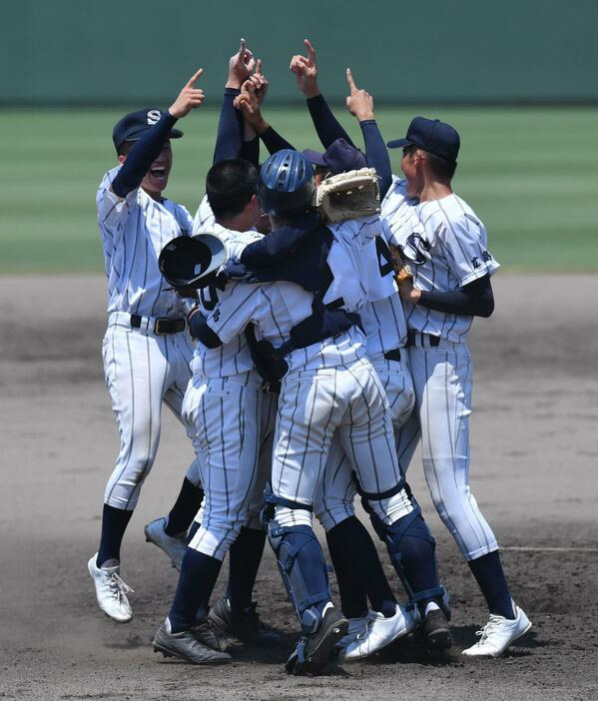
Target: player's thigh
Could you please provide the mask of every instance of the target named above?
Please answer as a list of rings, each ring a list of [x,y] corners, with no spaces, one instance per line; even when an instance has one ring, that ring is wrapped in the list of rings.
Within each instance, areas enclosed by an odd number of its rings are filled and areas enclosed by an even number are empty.
[[[186,332],[175,334],[163,337],[163,350],[168,367],[168,375],[163,391],[164,402],[185,425],[182,415],[184,398],[188,385],[192,378],[191,365],[193,349],[189,336]]]
[[[337,432],[332,439],[323,477],[317,490],[314,506],[314,513],[327,532],[347,518],[355,514],[354,502],[356,491],[351,464],[342,446]]]
[[[248,502],[257,478],[258,430],[260,419],[260,391],[258,387],[225,380],[210,380],[205,383],[204,391],[199,393],[195,424],[198,444],[202,452],[202,481],[206,495],[206,519],[231,520],[239,518],[247,508]]]
[[[271,485],[275,495],[307,505],[313,504],[317,487],[322,475],[331,439],[336,427],[342,416],[346,402],[344,389],[339,382],[339,373],[335,370],[327,369],[322,371],[289,373],[283,380],[279,400],[273,456]]]
[[[393,426],[396,432],[409,418],[415,405],[415,392],[407,362],[390,360],[381,358],[372,363],[384,388],[391,412]]]
[[[111,397],[121,436],[121,447],[126,446],[129,451],[152,452],[159,440],[162,399],[162,389],[167,379],[168,367],[160,348],[153,337],[117,327],[111,327],[104,338],[103,353],[106,381]]]
[[[396,486],[401,478],[396,453],[390,408],[381,381],[371,364],[364,359],[347,370],[344,381],[351,385],[351,398],[339,427],[339,436],[341,444],[351,463],[353,469],[357,474],[361,487],[365,492],[376,493],[384,492]]]

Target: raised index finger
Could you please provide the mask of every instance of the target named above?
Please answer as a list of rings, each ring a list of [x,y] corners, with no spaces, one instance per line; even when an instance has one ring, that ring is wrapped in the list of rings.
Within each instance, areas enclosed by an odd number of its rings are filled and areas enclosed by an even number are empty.
[[[308,38],[304,39],[304,45],[306,46],[308,53],[308,59],[311,60],[315,61],[316,56],[316,52],[315,49],[309,40]]]
[[[241,57],[243,56],[246,48],[246,40],[243,38],[241,38],[240,41],[240,45],[239,52],[238,52]]]
[[[203,68],[201,68],[197,70],[197,71],[191,78],[188,82],[186,86],[187,87],[193,88],[196,82],[201,76],[203,72]]]
[[[352,93],[357,91],[357,88],[354,81],[351,70],[352,69],[348,68],[346,70],[347,83],[348,82],[350,89]]]

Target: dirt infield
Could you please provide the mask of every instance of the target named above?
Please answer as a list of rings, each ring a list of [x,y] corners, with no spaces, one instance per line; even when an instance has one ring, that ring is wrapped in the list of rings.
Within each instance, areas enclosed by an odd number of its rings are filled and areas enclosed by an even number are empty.
[[[485,619],[483,600],[457,550],[431,508],[417,456],[410,471],[410,481],[438,540],[439,567],[452,597],[455,648],[447,658],[429,658],[413,644],[403,641],[369,662],[339,667],[316,679],[286,677],[281,666],[290,649],[296,625],[269,551],[260,571],[256,595],[263,618],[286,635],[284,646],[267,654],[254,650],[238,651],[231,666],[198,669],[151,654],[150,639],[166,613],[177,583],[176,573],[157,549],[143,541],[143,524],[170,508],[192,452],[181,428],[169,414],[165,418],[159,455],[127,534],[123,551],[123,578],[137,590],[131,598],[136,618],[125,626],[114,623],[99,613],[85,564],[97,547],[103,490],[117,451],[118,438],[102,373],[100,349],[104,326],[105,281],[98,277],[0,278],[0,380],[1,432],[0,699],[171,699],[179,701],[195,699],[394,699],[517,699],[534,700],[598,699],[598,531],[596,511],[598,500],[598,337],[595,323],[598,276],[547,278],[501,274],[495,282],[497,310],[492,320],[476,322],[471,340],[475,366],[474,403],[472,419],[472,487],[503,548],[503,558],[514,594],[535,627],[501,660],[467,660],[459,654]]]

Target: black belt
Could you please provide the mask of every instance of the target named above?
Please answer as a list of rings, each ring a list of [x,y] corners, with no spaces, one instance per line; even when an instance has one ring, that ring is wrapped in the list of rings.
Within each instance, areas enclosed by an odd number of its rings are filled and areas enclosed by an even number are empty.
[[[418,332],[408,331],[408,346],[413,346],[417,345],[416,341],[419,340],[421,345],[425,347],[426,345],[426,338],[427,340],[427,344],[432,347],[437,347],[440,343],[440,337]]]
[[[176,318],[160,317],[155,320],[153,332],[157,335],[165,335],[178,333],[184,331],[186,327],[186,320],[183,318]],[[131,328],[140,328],[142,323],[143,317],[137,314],[132,314],[130,320]]]
[[[400,362],[401,358],[401,356],[400,349],[395,349],[384,353],[384,358],[388,360]]]

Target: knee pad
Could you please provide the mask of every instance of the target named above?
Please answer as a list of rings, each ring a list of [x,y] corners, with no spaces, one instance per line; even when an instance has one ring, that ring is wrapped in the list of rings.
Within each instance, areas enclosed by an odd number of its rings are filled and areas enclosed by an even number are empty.
[[[274,518],[268,525],[268,539],[275,553],[279,569],[290,600],[296,612],[303,630],[308,633],[314,633],[318,628],[322,618],[316,606],[331,599],[328,587],[323,591],[313,593],[313,586],[310,587],[309,574],[301,569],[300,554],[303,549],[316,543],[318,548],[320,547],[312,528],[305,526],[281,527]]]

